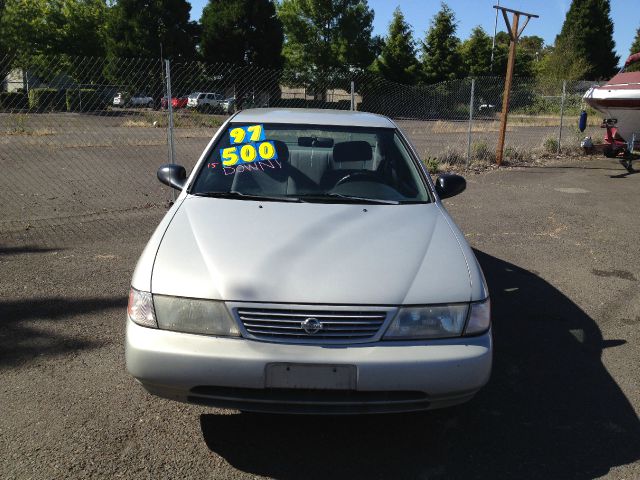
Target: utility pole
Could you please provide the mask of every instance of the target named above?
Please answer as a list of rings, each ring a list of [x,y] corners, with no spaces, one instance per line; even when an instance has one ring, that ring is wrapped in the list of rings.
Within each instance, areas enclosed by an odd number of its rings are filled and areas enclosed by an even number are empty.
[[[517,41],[531,18],[540,18],[537,15],[519,11],[496,5],[492,7],[502,12],[510,38],[510,45],[508,61],[503,98],[501,121],[496,157],[497,165],[500,166],[502,162],[506,130],[509,105],[515,58]],[[519,29],[519,21],[521,15],[526,17],[524,24]],[[512,23],[510,24],[507,12],[512,13],[513,15]]]

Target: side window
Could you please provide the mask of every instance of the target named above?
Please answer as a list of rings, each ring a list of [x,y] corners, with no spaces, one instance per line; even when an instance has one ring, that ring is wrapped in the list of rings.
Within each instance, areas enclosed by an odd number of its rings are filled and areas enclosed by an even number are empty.
[[[215,98],[215,95],[213,94],[207,94],[207,99],[210,100]]]

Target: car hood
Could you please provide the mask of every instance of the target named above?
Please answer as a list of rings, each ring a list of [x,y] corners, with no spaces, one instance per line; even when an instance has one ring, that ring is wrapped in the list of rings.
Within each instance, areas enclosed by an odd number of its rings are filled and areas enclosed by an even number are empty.
[[[471,283],[468,264],[462,249],[440,206],[436,204],[380,205],[291,203],[188,197],[182,203],[168,227],[158,249],[152,272],[151,291],[156,294],[235,301],[335,304],[390,305],[456,302],[470,301]]]

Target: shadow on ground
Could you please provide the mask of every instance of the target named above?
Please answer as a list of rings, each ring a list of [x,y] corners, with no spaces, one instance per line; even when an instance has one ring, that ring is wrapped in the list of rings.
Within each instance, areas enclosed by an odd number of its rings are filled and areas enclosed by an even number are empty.
[[[126,309],[126,298],[120,297],[103,298],[70,299],[60,298],[46,298],[15,301],[0,301],[0,367],[16,365],[38,358],[60,355],[69,352],[99,347],[103,343],[89,339],[92,333],[71,328],[68,324],[72,317],[115,308]],[[52,320],[56,325],[51,325]]]
[[[0,245],[0,257],[3,256],[24,254],[43,253],[47,253],[53,251],[59,251],[63,249],[48,248],[32,245],[19,246],[15,246],[9,247]]]
[[[494,318],[495,360],[493,375],[489,385],[471,402],[455,409],[403,415],[348,417],[310,417],[246,414],[201,416],[201,428],[207,446],[237,468],[246,472],[282,479],[313,478],[536,478],[590,479],[607,473],[611,467],[634,462],[640,458],[640,423],[631,405],[601,363],[602,349],[623,344],[623,340],[604,341],[596,323],[558,290],[535,274],[481,252],[476,252],[487,278],[492,296]]]

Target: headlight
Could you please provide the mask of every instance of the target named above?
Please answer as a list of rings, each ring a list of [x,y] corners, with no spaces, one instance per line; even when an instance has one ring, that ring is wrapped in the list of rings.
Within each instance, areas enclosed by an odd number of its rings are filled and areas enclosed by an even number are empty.
[[[223,302],[207,300],[184,298],[160,295],[154,295],[153,299],[159,328],[169,330],[190,333],[225,336],[241,336],[236,323],[229,314]]]
[[[384,335],[384,339],[422,339],[452,337],[461,336],[467,317],[468,304],[458,304],[454,305],[414,307],[401,308]]]
[[[152,295],[148,292],[141,291],[131,288],[129,297],[128,310],[128,316],[136,324],[147,327],[157,328]]]
[[[472,303],[471,305],[468,322],[465,331],[465,335],[476,335],[484,332],[489,329],[491,321],[490,308],[490,299],[488,298],[482,302]]]

